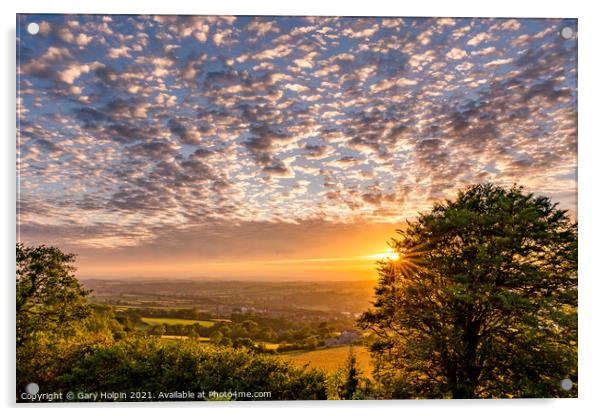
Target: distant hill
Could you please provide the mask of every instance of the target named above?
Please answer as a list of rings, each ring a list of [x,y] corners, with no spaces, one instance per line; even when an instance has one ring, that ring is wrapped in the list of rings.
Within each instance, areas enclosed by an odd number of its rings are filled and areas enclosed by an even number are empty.
[[[91,299],[98,302],[124,306],[175,307],[188,308],[193,307],[213,311],[222,309],[226,312],[273,312],[295,309],[311,312],[340,313],[353,317],[370,307],[375,281],[335,281],[331,282],[285,281],[281,282],[267,281],[228,281],[208,280],[204,281],[182,280],[114,280],[90,279],[82,281],[85,287],[93,291]]]

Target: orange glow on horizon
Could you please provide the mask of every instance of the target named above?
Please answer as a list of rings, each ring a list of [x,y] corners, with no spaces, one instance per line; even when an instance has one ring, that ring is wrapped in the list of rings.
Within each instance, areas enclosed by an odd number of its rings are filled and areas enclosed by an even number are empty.
[[[175,255],[167,255],[174,250],[157,250],[124,248],[119,251],[107,251],[106,257],[100,258],[96,249],[90,254],[84,253],[76,259],[77,274],[84,278],[200,278],[230,280],[277,280],[281,281],[304,280],[375,280],[378,276],[378,261],[399,260],[399,253],[388,247],[387,242],[393,235],[395,225],[372,223],[340,226],[319,232],[301,230],[286,241],[279,235],[274,236],[274,242],[252,238],[237,240],[223,250],[204,250],[194,253],[181,250]]]
[[[222,279],[280,280],[372,280],[377,278],[376,262],[389,260],[396,261],[400,258],[399,254],[390,249],[384,252],[363,256],[300,258],[270,260],[266,259],[250,260],[239,259],[235,260],[211,261],[169,262],[147,262],[143,265],[136,262],[130,262],[126,264],[90,264],[82,263],[78,265],[79,273],[88,278],[97,277],[117,278],[136,277],[170,277],[187,278],[202,277]]]

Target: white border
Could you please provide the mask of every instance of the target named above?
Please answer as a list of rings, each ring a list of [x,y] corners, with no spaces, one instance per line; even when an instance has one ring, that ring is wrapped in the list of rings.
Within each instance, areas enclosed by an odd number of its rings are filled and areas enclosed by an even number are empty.
[[[162,415],[170,406],[178,413],[243,413],[252,415],[281,414],[306,416],[308,412],[342,412],[353,415],[365,414],[373,409],[385,413],[466,415],[471,414],[506,415],[510,413],[542,413],[548,415],[571,415],[592,413],[598,407],[602,375],[600,371],[601,328],[597,318],[602,316],[600,309],[601,279],[597,261],[602,232],[599,219],[602,214],[598,160],[602,137],[598,123],[601,93],[598,73],[602,73],[600,62],[600,43],[602,22],[590,2],[561,1],[530,2],[523,0],[506,0],[498,2],[455,0],[397,2],[383,0],[351,1],[337,0],[267,1],[255,0],[215,0],[211,1],[191,0],[51,0],[44,2],[30,0],[8,1],[1,2],[2,35],[2,81],[4,85],[0,113],[6,129],[2,143],[2,161],[1,168],[3,196],[0,256],[2,260],[3,282],[1,353],[0,405],[7,408],[7,414],[42,412],[48,415],[78,414],[105,415],[108,409],[117,414],[127,414],[138,411],[151,415]],[[509,17],[570,17],[579,19],[579,214],[580,230],[579,271],[580,285],[579,308],[580,315],[579,330],[580,359],[579,376],[579,399],[569,400],[432,401],[328,403],[314,402],[286,402],[190,405],[181,403],[109,405],[92,405],[14,406],[14,286],[15,192],[15,41],[15,13],[226,14],[277,15],[398,16]]]

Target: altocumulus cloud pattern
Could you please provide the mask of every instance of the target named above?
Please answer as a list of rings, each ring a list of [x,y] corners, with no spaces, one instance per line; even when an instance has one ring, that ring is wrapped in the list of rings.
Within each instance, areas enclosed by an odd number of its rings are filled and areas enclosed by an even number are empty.
[[[378,222],[399,223],[467,184],[487,181],[507,185],[516,182],[551,196],[574,214],[576,209],[577,141],[576,130],[577,26],[573,20],[233,17],[20,15],[18,36],[19,197],[20,238],[36,241],[51,241],[83,247],[124,247],[146,243],[169,233],[223,224],[297,224],[319,220],[330,223]],[[41,30],[32,37],[23,29],[34,20]],[[565,25],[573,28],[573,38],[565,39],[558,34]]]

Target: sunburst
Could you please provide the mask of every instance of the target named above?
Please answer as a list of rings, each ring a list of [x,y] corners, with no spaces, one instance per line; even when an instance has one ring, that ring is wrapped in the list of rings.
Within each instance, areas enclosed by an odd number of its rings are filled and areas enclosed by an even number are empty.
[[[418,271],[424,270],[421,264],[421,252],[417,250],[408,250],[401,248],[390,248],[385,252],[366,256],[366,258],[373,259],[380,263],[382,266],[390,268],[394,271],[396,275],[400,275],[407,277]]]

